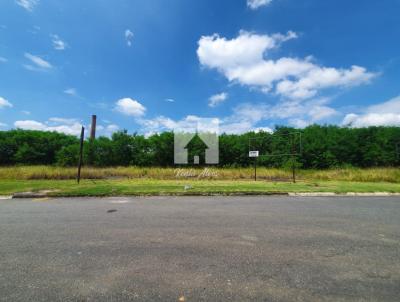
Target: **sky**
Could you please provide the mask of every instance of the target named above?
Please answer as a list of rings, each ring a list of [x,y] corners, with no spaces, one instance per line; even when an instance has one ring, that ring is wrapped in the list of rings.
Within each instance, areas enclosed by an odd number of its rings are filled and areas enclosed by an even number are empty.
[[[76,135],[80,133],[81,125],[88,126],[92,114],[98,115],[98,133],[107,136],[122,129],[147,135],[186,126],[202,118],[212,118],[219,121],[221,132],[240,133],[251,131],[272,131],[278,124],[302,128],[312,124],[333,124],[341,126],[361,127],[387,125],[400,126],[400,0],[326,0],[85,0],[0,0],[0,131],[16,128],[55,131]]]

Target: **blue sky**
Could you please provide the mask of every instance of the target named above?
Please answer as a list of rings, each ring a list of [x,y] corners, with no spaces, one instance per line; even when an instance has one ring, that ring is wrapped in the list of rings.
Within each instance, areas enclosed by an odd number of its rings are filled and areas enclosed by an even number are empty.
[[[79,133],[80,126],[89,124],[91,114],[98,114],[100,134],[107,135],[120,129],[147,134],[181,127],[199,118],[217,118],[223,132],[239,133],[251,130],[273,129],[276,124],[303,127],[313,123],[347,125],[358,127],[377,125],[400,125],[400,28],[399,24],[400,0],[357,0],[351,1],[289,0],[113,0],[64,1],[60,0],[1,0],[0,5],[0,130],[15,128],[53,130],[73,134]]]

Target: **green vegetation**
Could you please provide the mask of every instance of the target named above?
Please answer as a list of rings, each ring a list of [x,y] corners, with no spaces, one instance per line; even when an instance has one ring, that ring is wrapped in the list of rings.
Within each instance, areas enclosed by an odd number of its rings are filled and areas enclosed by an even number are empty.
[[[223,168],[207,170],[186,168],[187,169],[130,167],[106,168],[84,168],[82,172],[83,180],[79,186],[74,179],[76,175],[76,168],[67,168],[47,166],[31,166],[29,167],[12,167],[0,168],[0,195],[7,195],[15,193],[48,190],[52,191],[49,195],[62,196],[106,196],[129,195],[157,195],[170,194],[174,195],[229,194],[261,194],[299,192],[335,192],[339,193],[354,192],[385,192],[400,193],[400,170],[391,168],[357,169],[340,169],[320,171],[316,170],[299,170],[298,180],[297,184],[290,183],[291,171],[262,168],[258,170],[258,182],[252,180],[254,172],[252,168]]]
[[[376,127],[357,129],[315,125],[302,130],[279,127],[274,134],[264,133],[248,133],[240,135],[230,135],[224,134],[220,136],[220,166],[205,171],[201,168],[186,167],[178,170],[173,164],[173,133],[167,132],[147,137],[135,134],[130,135],[125,132],[115,133],[111,138],[101,137],[91,142],[86,141],[81,185],[77,185],[75,180],[79,145],[77,137],[47,132],[15,130],[0,133],[0,171],[0,193],[5,195],[21,192],[51,190],[51,194],[61,196],[103,196],[126,195],[191,194],[231,194],[235,193],[258,194],[293,192],[400,192],[400,170],[394,167],[400,166],[400,127]],[[298,130],[302,134],[303,150],[297,150],[299,155],[294,163],[289,156],[265,156],[258,159],[258,182],[252,181],[254,171],[252,166],[253,160],[248,158],[249,140],[252,139],[252,149],[257,149],[263,154],[279,154],[292,152],[292,146],[284,135]],[[198,140],[191,141],[190,156],[204,153],[204,144]],[[298,183],[292,185],[290,168],[293,164],[300,168],[297,173]],[[297,136],[296,147],[300,146]]]
[[[302,134],[302,150],[299,150],[299,138],[295,139],[298,155],[296,165],[306,169],[325,169],[341,167],[393,167],[400,166],[400,127],[374,127],[357,129],[333,126],[321,126],[315,125],[299,130],[279,126],[273,134],[263,132],[259,133],[248,133],[240,135],[230,135],[224,134],[220,136],[220,167],[249,167],[253,160],[248,158],[249,144],[251,138],[252,148],[259,150],[263,154],[279,154],[291,152],[291,146],[288,139],[283,135],[296,131]],[[167,132],[146,137],[136,134],[130,135],[125,132],[114,133],[112,138],[101,137],[90,143],[86,140],[85,145],[84,164],[92,166],[101,167],[124,166],[157,167],[173,167],[173,156],[174,142],[173,133]],[[76,166],[78,159],[79,142],[77,137],[55,133],[35,131],[13,130],[0,133],[0,166],[9,165],[43,165]],[[290,159],[286,156],[265,156],[258,159],[259,166],[278,168],[290,165]],[[200,141],[193,141],[189,153],[191,158],[204,152],[204,144]]]
[[[136,195],[187,195],[228,194],[273,194],[293,192],[333,192],[337,193],[356,192],[364,193],[367,192],[383,192],[400,193],[400,184],[384,183],[365,183],[353,182],[331,181],[300,182],[295,184],[286,182],[244,181],[228,181],[190,180],[186,181],[137,179],[138,180],[85,180],[78,186],[75,181],[69,180],[54,181],[48,180],[2,180],[0,183],[0,195],[8,195],[19,192],[38,192],[44,190],[50,190],[49,196],[113,196]]]
[[[178,168],[132,167],[114,167],[106,168],[84,167],[82,170],[82,179],[102,179],[106,180],[121,179],[142,179],[165,180],[194,179],[231,180],[253,180],[254,170],[252,167],[246,168],[209,168],[206,170],[200,168],[194,169],[190,168],[176,169]],[[383,182],[400,183],[400,169],[394,168],[369,168],[365,169],[355,168],[344,168],[342,169],[316,170],[299,170],[297,173],[297,179],[305,181],[340,181],[363,182]],[[72,180],[76,178],[77,169],[51,166],[18,166],[16,167],[0,167],[0,180],[4,179],[27,180]],[[258,179],[266,181],[290,181],[293,173],[289,170],[262,167],[257,169]]]

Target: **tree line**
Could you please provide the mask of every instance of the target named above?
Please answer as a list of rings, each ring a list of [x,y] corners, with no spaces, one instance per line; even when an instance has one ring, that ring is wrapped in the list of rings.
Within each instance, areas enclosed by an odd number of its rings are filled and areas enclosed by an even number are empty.
[[[274,133],[260,132],[252,132],[241,134],[223,134],[219,136],[220,167],[242,167],[252,165],[254,160],[248,157],[249,150],[260,151],[261,156],[257,159],[259,166],[282,167],[292,163],[294,157],[298,166],[307,169],[321,169],[351,166],[357,167],[400,166],[400,127],[385,127],[353,128],[313,125],[303,129],[296,129],[288,127],[277,127]],[[130,135],[124,130],[113,134],[111,138],[103,137],[84,141],[84,164],[97,167],[118,166],[154,166],[161,167],[174,166],[174,134],[170,132],[165,132],[147,137],[135,133]],[[0,165],[45,165],[76,166],[79,158],[79,141],[78,137],[52,132],[18,130],[0,131]],[[204,143],[197,137],[190,142],[189,159],[204,154]]]

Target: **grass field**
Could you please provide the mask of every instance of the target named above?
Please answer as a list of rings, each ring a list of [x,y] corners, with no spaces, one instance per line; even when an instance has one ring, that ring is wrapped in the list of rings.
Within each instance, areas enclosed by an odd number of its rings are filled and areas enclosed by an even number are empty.
[[[321,171],[301,170],[298,174],[299,179],[296,184],[290,183],[291,172],[283,170],[262,168],[258,170],[258,182],[252,181],[254,169],[227,169],[199,170],[186,169],[182,170],[157,168],[139,168],[135,167],[98,169],[94,168],[84,168],[82,172],[83,180],[79,186],[75,180],[76,169],[36,166],[38,167],[14,167],[0,168],[0,195],[9,195],[20,192],[29,192],[50,191],[49,195],[56,196],[108,196],[131,195],[185,195],[230,194],[264,194],[302,192],[326,192],[345,193],[349,192],[364,193],[381,192],[400,193],[400,173],[398,169],[345,169]]]
[[[299,182],[295,184],[286,182],[246,181],[224,181],[218,180],[214,181],[204,180],[180,181],[176,180],[157,180],[140,179],[136,180],[83,180],[79,186],[75,181],[69,180],[61,180],[57,181],[51,180],[4,180],[0,182],[0,195],[9,195],[19,192],[38,192],[44,190],[50,190],[49,196],[112,196],[135,195],[187,195],[230,194],[264,194],[319,192],[325,192],[344,193],[351,192],[364,193],[381,192],[400,193],[400,184],[386,183],[378,183],[335,181]]]
[[[203,169],[193,169],[187,168],[183,169],[167,168],[120,167],[108,168],[96,168],[84,167],[82,170],[82,179],[143,179],[166,180],[175,180],[191,178],[196,179],[231,180],[251,180],[254,176],[254,168],[211,168],[206,174]],[[341,181],[364,182],[383,182],[400,183],[400,168],[376,168],[366,169],[348,168],[346,169],[316,170],[299,170],[296,175],[300,180],[309,181]],[[76,178],[76,168],[67,168],[47,166],[18,166],[16,167],[0,167],[0,179],[29,180],[71,180]],[[281,169],[259,168],[257,170],[258,179],[270,181],[290,181],[292,176],[291,171]]]

